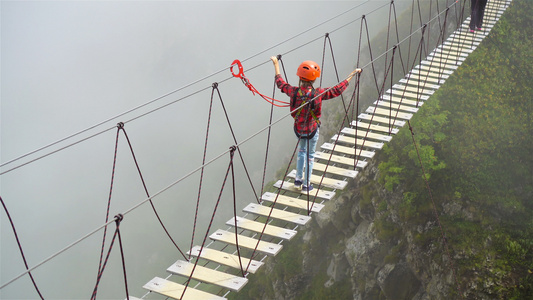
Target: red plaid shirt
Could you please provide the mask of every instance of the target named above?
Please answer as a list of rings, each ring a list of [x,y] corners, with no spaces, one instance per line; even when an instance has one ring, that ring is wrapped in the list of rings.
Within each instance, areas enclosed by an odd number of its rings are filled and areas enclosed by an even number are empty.
[[[275,81],[279,89],[290,97],[290,106],[295,123],[294,124],[295,132],[300,135],[307,136],[315,131],[318,127],[320,122],[321,112],[322,100],[326,100],[340,96],[346,89],[349,85],[348,81],[344,80],[337,85],[331,88],[317,88],[313,90],[310,86],[304,90],[299,87],[290,86],[279,74],[275,76]],[[320,95],[311,103],[304,106],[298,110],[294,110],[301,106],[304,102],[312,99],[318,95]]]

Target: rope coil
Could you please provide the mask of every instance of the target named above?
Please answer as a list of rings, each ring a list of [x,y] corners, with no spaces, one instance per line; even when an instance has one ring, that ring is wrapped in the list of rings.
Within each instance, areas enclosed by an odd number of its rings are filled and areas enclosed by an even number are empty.
[[[275,106],[280,107],[289,107],[290,103],[288,102],[275,99],[262,94],[251,84],[249,80],[244,74],[244,70],[242,64],[238,59],[234,60],[230,68],[230,70],[232,74],[235,78],[239,78],[247,88],[251,91],[253,95],[257,94],[269,103],[270,103]],[[233,72],[233,66],[237,66],[239,71],[237,74]]]

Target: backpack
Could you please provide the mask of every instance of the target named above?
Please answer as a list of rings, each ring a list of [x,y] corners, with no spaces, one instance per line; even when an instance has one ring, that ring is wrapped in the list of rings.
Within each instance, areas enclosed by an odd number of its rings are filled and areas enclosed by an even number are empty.
[[[298,138],[309,139],[313,138],[317,130],[320,125],[320,121],[317,116],[318,112],[318,107],[314,101],[307,105],[303,105],[317,96],[314,88],[306,94],[300,87],[292,99],[295,99],[290,104],[291,114],[295,121],[294,128],[295,133]],[[312,118],[311,122],[317,122],[317,128],[312,132],[308,134],[301,134],[297,129],[298,122],[302,122],[302,117],[304,121],[307,122],[308,115],[309,112],[311,114]],[[307,116],[301,116],[302,113],[306,114]],[[299,107],[301,107],[297,110],[294,110]]]

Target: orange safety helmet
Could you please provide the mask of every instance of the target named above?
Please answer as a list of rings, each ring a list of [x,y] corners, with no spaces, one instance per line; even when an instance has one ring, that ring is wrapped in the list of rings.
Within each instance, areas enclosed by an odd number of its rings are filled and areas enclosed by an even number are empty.
[[[317,78],[320,77],[321,71],[319,65],[312,61],[304,61],[299,66],[296,74],[303,80],[308,81],[313,81]]]

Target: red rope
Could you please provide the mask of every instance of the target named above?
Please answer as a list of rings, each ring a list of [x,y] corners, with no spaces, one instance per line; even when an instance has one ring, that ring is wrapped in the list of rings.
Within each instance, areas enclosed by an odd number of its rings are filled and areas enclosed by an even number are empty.
[[[267,96],[259,92],[250,82],[246,77],[244,74],[243,68],[241,62],[238,60],[234,60],[230,68],[230,70],[233,76],[237,78],[240,78],[245,86],[255,95],[256,94],[263,98],[266,101],[277,107],[288,107],[290,106],[289,102],[278,100],[275,99]],[[238,65],[239,73],[234,73],[233,71],[233,67]]]

